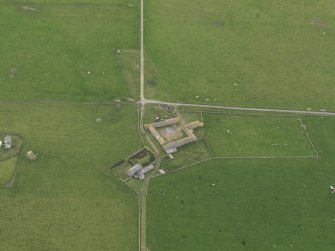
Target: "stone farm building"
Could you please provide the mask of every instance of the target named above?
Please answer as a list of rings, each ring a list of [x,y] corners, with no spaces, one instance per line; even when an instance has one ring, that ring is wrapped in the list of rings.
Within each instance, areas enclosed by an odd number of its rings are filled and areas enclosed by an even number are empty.
[[[141,164],[138,164],[130,168],[127,172],[127,173],[130,178],[134,178],[142,180],[145,178],[145,174],[150,171],[154,169],[154,165],[152,163],[147,166],[143,168]]]
[[[4,139],[4,144],[6,149],[10,149],[12,146],[12,139],[11,135],[6,135]]]
[[[204,123],[199,121],[195,121],[181,126],[182,131],[186,134],[186,137],[181,138],[177,140],[171,142],[167,142],[167,141],[157,130],[157,128],[161,128],[166,127],[173,125],[179,124],[181,119],[177,118],[173,118],[171,119],[167,119],[163,121],[147,124],[145,126],[146,130],[147,128],[155,138],[167,153],[170,154],[176,152],[178,147],[197,141],[197,137],[194,135],[193,130],[204,126]]]

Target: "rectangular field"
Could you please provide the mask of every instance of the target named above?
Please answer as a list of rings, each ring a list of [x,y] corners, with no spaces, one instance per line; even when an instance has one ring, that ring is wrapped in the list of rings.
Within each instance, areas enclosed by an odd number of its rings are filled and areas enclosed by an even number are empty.
[[[53,1],[40,1],[33,3],[27,3],[0,1],[0,34],[0,48],[1,60],[0,79],[1,85],[0,100],[9,100],[68,101],[72,102],[81,101],[109,101],[117,97],[127,97],[138,98],[139,85],[126,80],[123,71],[124,65],[120,65],[117,52],[120,49],[127,49],[138,50],[138,2],[131,0],[127,2],[119,0],[105,1],[70,1],[57,2]]]
[[[18,174],[13,186],[8,189],[0,189],[0,215],[1,219],[0,230],[0,250],[138,250],[138,200],[136,195],[126,186],[122,184],[115,178],[106,175],[103,171],[122,157],[127,156],[142,147],[138,134],[137,123],[137,105],[122,105],[118,108],[111,106],[87,105],[7,105],[1,104],[0,109],[0,124],[0,129],[20,133],[25,139],[25,145],[18,163]],[[30,150],[38,154],[38,160],[29,162],[24,155]],[[2,167],[0,161],[0,181],[2,181]],[[101,118],[100,122],[96,123],[96,118]]]
[[[335,61],[335,32],[333,28],[335,23],[335,1],[324,0],[316,1],[302,0],[298,1],[286,0],[276,1],[260,0],[256,1],[244,0],[225,1],[221,0],[204,1],[200,0],[146,0],[145,5],[145,44],[148,69],[146,83],[147,98],[194,103],[224,104],[231,106],[305,109],[310,108],[317,111],[321,109],[335,110],[335,85],[333,85]]]
[[[204,113],[203,115],[205,122],[205,136],[210,147],[216,157],[287,157],[314,156],[316,155],[304,131],[296,117],[285,117],[238,115],[229,115],[210,113]]]
[[[148,190],[148,204],[147,208],[148,230],[148,246],[149,250],[172,251],[217,251],[226,250],[243,251],[294,250],[313,251],[317,250],[330,251],[334,249],[334,208],[335,204],[334,195],[329,192],[329,184],[334,184],[334,166],[335,162],[334,153],[335,148],[334,139],[334,118],[327,118],[309,117],[304,119],[321,154],[321,159],[286,159],[248,160],[226,159],[214,160],[188,168],[182,171],[151,179]]]
[[[180,147],[177,152],[173,154],[174,159],[171,159],[167,156],[162,160],[160,168],[167,172],[176,170],[208,159],[212,157],[210,152],[206,145],[206,143],[204,139],[199,140],[199,141]]]

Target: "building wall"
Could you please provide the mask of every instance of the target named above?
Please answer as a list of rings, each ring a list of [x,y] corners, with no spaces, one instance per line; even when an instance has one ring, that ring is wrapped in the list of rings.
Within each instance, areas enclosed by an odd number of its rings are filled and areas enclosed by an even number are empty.
[[[186,144],[188,144],[197,140],[197,137],[194,135],[193,130],[197,128],[205,126],[204,125],[204,123],[199,121],[195,121],[188,124],[182,126],[183,131],[186,133],[187,137],[185,138],[180,139],[170,143],[167,143],[165,139],[160,135],[156,128],[163,127],[179,123],[179,118],[174,118],[170,119],[159,122],[148,124],[145,125],[145,128],[149,129],[152,134],[161,145],[164,149],[164,150],[168,152],[173,149],[175,150],[177,148]]]
[[[149,125],[150,125],[156,128],[163,127],[170,125],[176,124],[179,123],[179,118],[171,118],[173,119],[169,119],[162,121],[158,122],[145,125],[146,127],[147,129]]]
[[[193,136],[185,138],[183,138],[179,140],[169,143],[165,145],[164,144],[164,148],[165,150],[173,148],[177,148],[186,144],[193,142],[197,140],[196,136],[193,135]]]
[[[149,129],[152,134],[158,142],[162,145],[166,143],[166,141],[158,132],[153,126],[149,125]]]

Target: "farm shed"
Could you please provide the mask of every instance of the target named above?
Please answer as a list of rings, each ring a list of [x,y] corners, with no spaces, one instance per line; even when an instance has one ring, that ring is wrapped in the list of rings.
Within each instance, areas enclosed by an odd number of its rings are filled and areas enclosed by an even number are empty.
[[[142,169],[142,166],[139,164],[136,165],[130,168],[127,172],[128,176],[131,177],[136,177],[134,176],[139,175]]]
[[[12,137],[10,135],[6,135],[4,139],[5,150],[6,149],[10,149],[12,146]]]

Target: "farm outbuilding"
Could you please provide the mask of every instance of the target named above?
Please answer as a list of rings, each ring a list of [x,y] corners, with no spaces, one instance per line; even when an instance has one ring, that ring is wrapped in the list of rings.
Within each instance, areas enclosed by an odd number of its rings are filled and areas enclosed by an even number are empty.
[[[142,174],[144,174],[154,169],[154,165],[152,164],[147,165],[149,166],[144,167],[141,171]]]
[[[166,120],[154,123],[146,124],[144,128],[148,129],[155,138],[163,148],[166,152],[167,154],[171,154],[177,152],[177,148],[190,143],[197,141],[197,137],[195,136],[193,132],[196,128],[200,128],[204,126],[204,123],[199,121],[195,121],[181,126],[181,130],[186,134],[186,137],[180,138],[176,140],[168,142],[169,141],[162,136],[156,129],[157,128],[166,127],[172,125],[176,125],[180,123],[180,119],[178,118],[174,118],[170,119],[166,119]]]
[[[143,168],[141,164],[138,164],[130,168],[127,172],[127,173],[130,178],[134,178],[142,180],[145,178],[145,174],[150,171],[154,169],[154,165],[152,163]]]
[[[164,139],[152,125],[149,125],[148,128],[153,136],[154,136],[157,141],[162,145],[166,143],[165,139]]]
[[[12,136],[10,135],[6,135],[4,139],[4,143],[5,149],[11,149],[12,145]]]
[[[139,164],[136,165],[130,168],[127,172],[128,176],[131,177],[131,178],[136,176],[136,174],[138,175],[141,171],[142,170],[142,166]]]

